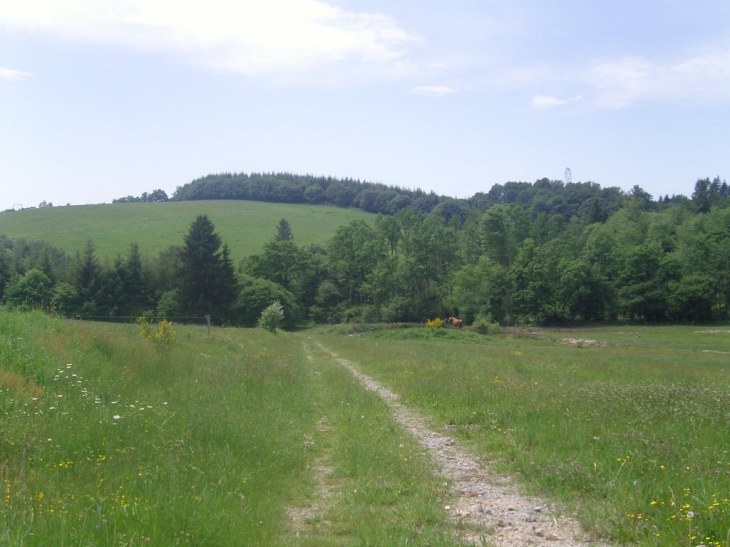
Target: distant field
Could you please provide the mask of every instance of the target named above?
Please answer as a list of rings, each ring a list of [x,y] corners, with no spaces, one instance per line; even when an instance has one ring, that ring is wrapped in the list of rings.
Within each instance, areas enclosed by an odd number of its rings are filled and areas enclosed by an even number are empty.
[[[100,258],[109,258],[126,253],[130,243],[137,242],[143,255],[155,254],[171,245],[181,245],[191,223],[198,214],[208,214],[225,242],[229,245],[234,261],[260,251],[263,244],[274,237],[279,219],[286,218],[291,225],[295,240],[298,244],[325,243],[338,227],[355,219],[371,220],[374,215],[360,211],[326,206],[295,205],[247,201],[195,201],[188,202],[109,204],[59,207],[0,213],[0,233],[13,238],[24,238],[28,240],[44,240],[71,253],[82,248],[89,239],[93,240]]]

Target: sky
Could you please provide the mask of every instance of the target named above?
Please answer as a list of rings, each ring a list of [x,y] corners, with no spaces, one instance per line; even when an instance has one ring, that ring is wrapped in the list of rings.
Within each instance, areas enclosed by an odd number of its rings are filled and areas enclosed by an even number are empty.
[[[172,195],[176,188],[206,174],[226,172],[284,172],[352,178],[464,198],[508,181],[563,180],[568,167],[574,180],[630,190],[636,184],[654,196],[692,193],[697,178],[730,176],[730,1],[717,0],[290,0],[27,0],[0,2],[0,209],[35,206],[45,200],[55,205],[99,203],[160,188]]]

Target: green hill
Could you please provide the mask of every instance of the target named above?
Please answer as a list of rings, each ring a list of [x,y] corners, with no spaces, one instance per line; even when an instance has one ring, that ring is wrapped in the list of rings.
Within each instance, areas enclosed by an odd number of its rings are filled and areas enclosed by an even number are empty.
[[[324,244],[340,225],[346,224],[355,219],[372,220],[374,215],[356,210],[325,206],[226,200],[153,203],[107,204],[30,209],[0,213],[0,233],[12,238],[24,238],[28,240],[42,240],[75,254],[90,238],[95,243],[98,257],[103,259],[126,253],[130,243],[137,242],[143,255],[155,254],[171,245],[181,245],[191,223],[198,214],[207,214],[216,226],[216,230],[229,246],[234,260],[260,251],[264,243],[275,237],[277,224],[281,218],[286,218],[291,225],[295,240],[300,245],[315,243]]]

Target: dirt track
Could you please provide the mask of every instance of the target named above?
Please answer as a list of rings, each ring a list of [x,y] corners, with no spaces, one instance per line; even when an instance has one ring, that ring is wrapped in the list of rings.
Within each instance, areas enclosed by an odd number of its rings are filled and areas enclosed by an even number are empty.
[[[398,402],[399,396],[361,372],[350,362],[318,344],[321,349],[332,356],[355,376],[368,389],[378,394],[389,405],[397,422],[416,438],[426,450],[442,476],[448,479],[454,501],[446,509],[455,523],[464,525],[457,528],[463,530],[463,538],[476,545],[484,544],[517,547],[526,546],[583,547],[608,545],[589,539],[576,521],[564,515],[558,515],[545,501],[521,496],[509,478],[494,475],[472,455],[458,445],[457,441],[430,428],[425,418],[415,411]]]

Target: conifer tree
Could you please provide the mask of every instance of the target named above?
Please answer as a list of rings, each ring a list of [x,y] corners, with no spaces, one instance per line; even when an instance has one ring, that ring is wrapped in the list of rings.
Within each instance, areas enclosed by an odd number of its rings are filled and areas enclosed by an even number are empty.
[[[215,232],[214,225],[207,215],[199,215],[193,223],[184,239],[184,244],[180,252],[180,262],[177,273],[180,284],[180,303],[182,312],[196,316],[210,315],[215,320],[222,320],[225,316],[226,311],[235,298],[235,271],[226,245],[220,253],[221,239]]]
[[[92,241],[89,239],[82,252],[77,252],[74,266],[73,279],[73,284],[80,298],[80,310],[83,315],[92,315],[97,312],[99,292],[100,294],[101,268],[95,254],[95,247]]]
[[[180,254],[180,265],[178,273],[178,278],[180,282],[180,292],[181,306],[185,313],[198,316],[210,314],[215,306],[216,294],[216,275],[219,265],[218,251],[221,244],[221,240],[214,230],[214,226],[207,215],[198,215],[184,239],[184,244]]]
[[[217,293],[218,307],[217,314],[224,319],[227,317],[227,312],[234,303],[236,299],[238,290],[238,285],[233,262],[230,256],[228,245],[224,243],[220,255],[220,262],[218,270],[218,295]]]
[[[293,236],[290,225],[286,219],[282,218],[279,222],[277,229],[277,234],[274,241],[288,241],[293,240]]]

